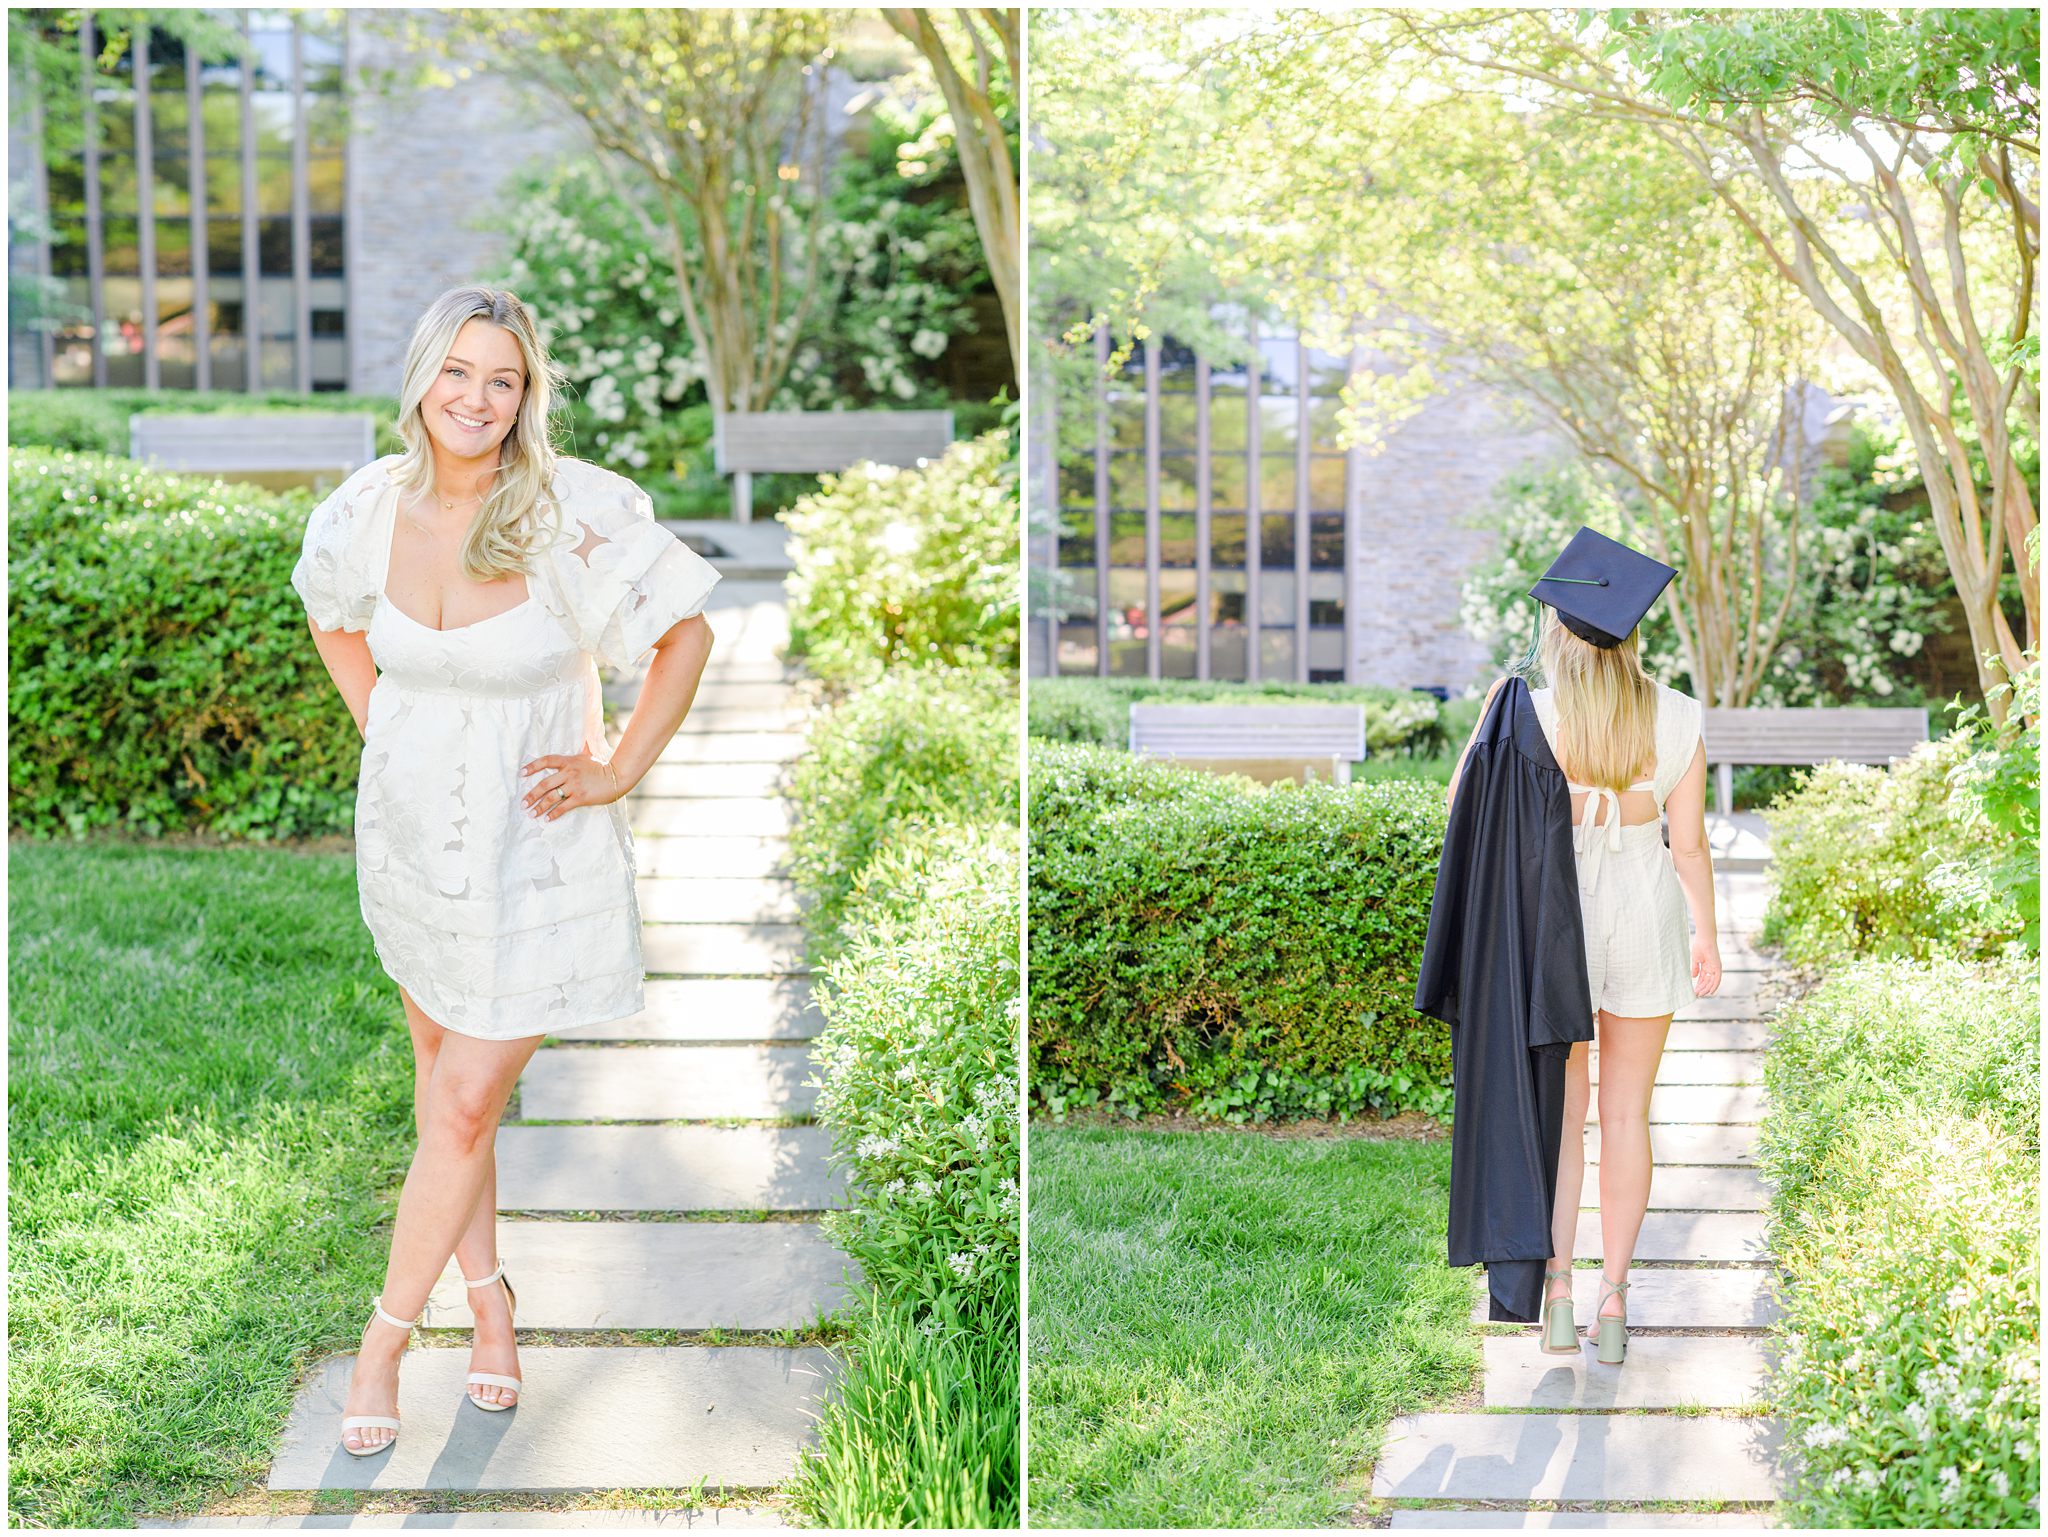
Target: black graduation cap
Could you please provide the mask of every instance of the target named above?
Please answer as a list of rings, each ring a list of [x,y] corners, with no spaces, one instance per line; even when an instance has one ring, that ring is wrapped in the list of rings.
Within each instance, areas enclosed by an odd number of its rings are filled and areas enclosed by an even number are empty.
[[[1676,574],[1676,570],[1588,527],[1581,527],[1543,576],[1530,588],[1530,596],[1554,608],[1565,627],[1590,644],[1603,648],[1618,647],[1635,628]]]

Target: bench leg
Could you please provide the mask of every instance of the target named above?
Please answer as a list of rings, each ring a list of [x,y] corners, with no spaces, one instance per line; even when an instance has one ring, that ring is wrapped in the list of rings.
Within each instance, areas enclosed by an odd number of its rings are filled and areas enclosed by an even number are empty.
[[[1717,810],[1724,816],[1731,815],[1733,810],[1732,777],[1732,764],[1724,762],[1716,765]]]
[[[732,483],[732,508],[734,521],[744,524],[751,522],[752,502],[751,471],[740,470],[734,472]]]

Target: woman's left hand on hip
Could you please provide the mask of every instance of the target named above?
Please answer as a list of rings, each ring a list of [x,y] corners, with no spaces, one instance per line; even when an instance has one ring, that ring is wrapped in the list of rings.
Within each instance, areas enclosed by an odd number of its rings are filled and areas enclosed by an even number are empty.
[[[529,814],[543,820],[552,820],[567,810],[609,804],[623,797],[626,787],[618,781],[614,768],[586,754],[572,755],[542,755],[522,766],[522,777],[539,774],[540,778],[525,791],[524,802]]]

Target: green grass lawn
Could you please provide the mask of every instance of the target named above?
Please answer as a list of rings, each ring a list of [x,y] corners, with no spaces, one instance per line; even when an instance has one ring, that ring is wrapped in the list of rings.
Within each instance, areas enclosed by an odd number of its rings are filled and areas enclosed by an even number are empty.
[[[1464,1391],[1479,1371],[1478,1337],[1469,1320],[1476,1271],[1450,1271],[1444,1260],[1450,1142],[1273,1138],[1229,1132],[1152,1132],[1034,1126],[1029,1161],[1030,1511],[1034,1527],[1315,1526],[1340,1522],[1362,1493],[1355,1475],[1376,1455],[1387,1421]]]
[[[297,1378],[312,1357],[353,1346],[380,1281],[393,1194],[410,1150],[410,1059],[399,999],[379,968],[359,916],[349,855],[16,843],[11,846],[9,1425],[12,1523],[33,1526],[98,1526],[174,1512],[258,1479],[267,1467]]]

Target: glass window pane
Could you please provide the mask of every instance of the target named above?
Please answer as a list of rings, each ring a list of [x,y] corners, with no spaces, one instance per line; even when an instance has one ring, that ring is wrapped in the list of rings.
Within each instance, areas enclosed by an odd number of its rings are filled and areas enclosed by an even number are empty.
[[[344,175],[342,158],[333,156],[322,156],[310,160],[308,166],[308,187],[309,209],[314,215],[339,214],[343,211]]]
[[[192,271],[190,227],[188,219],[180,218],[158,219],[155,226],[156,270],[161,276],[188,277]]]
[[[131,217],[107,219],[103,221],[103,237],[104,271],[110,275],[130,276],[139,274],[139,235],[137,221]]]
[[[259,271],[265,276],[291,277],[292,268],[291,220],[287,217],[269,217],[258,220]]]
[[[1160,462],[1160,504],[1163,510],[1192,511],[1197,503],[1197,461],[1192,454],[1162,454]]]
[[[1245,507],[1247,465],[1246,456],[1241,453],[1211,455],[1211,508],[1241,510]]]
[[[157,287],[158,322],[155,343],[158,355],[161,386],[165,388],[194,388],[196,379],[196,353],[192,310],[193,288],[189,278],[159,279]]]
[[[256,209],[260,214],[289,215],[292,209],[292,166],[289,158],[261,154],[256,162],[257,199]]]
[[[1058,631],[1058,672],[1062,675],[1095,675],[1097,668],[1098,648],[1095,627],[1091,624],[1063,624]]]
[[[1161,629],[1161,666],[1160,673],[1161,677],[1190,679],[1196,677],[1196,633],[1192,624],[1165,624]]]
[[[1163,385],[1160,406],[1160,440],[1163,453],[1189,453],[1197,448],[1197,428],[1196,397],[1191,393],[1166,393]]]
[[[344,219],[338,217],[328,218],[323,217],[310,219],[310,271],[316,275],[338,275],[345,269]]]
[[[183,217],[190,212],[189,161],[181,156],[167,156],[156,161],[153,167],[155,212],[161,217]]]
[[[57,277],[84,276],[88,271],[87,226],[83,220],[66,218],[52,221],[51,248],[52,274]]]
[[[1261,629],[1260,638],[1261,677],[1265,679],[1288,679],[1294,677],[1295,649],[1295,633],[1291,630]]]
[[[279,338],[288,342],[295,332],[294,298],[289,281],[260,281],[257,287],[259,334],[266,338]]]
[[[239,215],[242,210],[242,163],[239,158],[221,155],[208,155],[205,160],[208,208],[211,213]]]
[[[1066,622],[1085,622],[1093,626],[1097,608],[1095,568],[1088,566],[1061,569],[1057,574],[1056,594],[1058,607],[1063,610]]]
[[[1319,455],[1311,456],[1309,494],[1311,509],[1341,513],[1344,506],[1345,482],[1345,458],[1341,455]]]
[[[239,276],[243,271],[242,222],[238,219],[213,218],[208,221],[207,230],[209,272],[215,275],[230,274]]]
[[[310,383],[315,391],[338,391],[346,388],[346,349],[344,340],[336,337],[316,336],[309,342],[310,364]]]
[[[187,154],[188,134],[188,105],[184,90],[182,65],[178,70],[175,92],[152,91],[149,101],[151,120],[151,141],[158,156]]]
[[[1210,587],[1210,623],[1213,630],[1219,627],[1242,628],[1245,621],[1245,603],[1246,577],[1242,572],[1212,572]]]
[[[102,156],[99,168],[102,215],[134,215],[139,211],[135,162],[132,155]]]
[[[1246,519],[1243,513],[1213,513],[1211,519],[1211,568],[1226,569],[1242,569],[1245,563]]]
[[[1340,572],[1327,571],[1312,573],[1309,579],[1309,616],[1311,625],[1325,625],[1342,626],[1344,619],[1346,577]]]
[[[135,146],[133,93],[123,90],[115,93],[98,92],[95,114],[102,154],[112,153],[125,154],[132,153]]]
[[[308,147],[311,154],[338,154],[346,148],[347,116],[345,97],[340,92],[339,69],[333,69],[309,78],[306,98]]]
[[[1213,630],[1210,639],[1210,675],[1212,679],[1224,681],[1244,681],[1247,676],[1247,657],[1246,634],[1242,629]]]
[[[79,277],[64,281],[63,296],[69,315],[54,332],[54,358],[53,381],[60,386],[89,386],[92,381],[91,354],[90,285],[87,279]]]
[[[218,342],[222,337],[239,337],[245,328],[243,285],[239,277],[222,277],[217,271],[209,275],[208,292],[209,309],[208,326],[210,335]]]
[[[1310,517],[1310,569],[1342,571],[1344,565],[1344,518],[1341,512],[1331,513],[1312,513]]]
[[[288,338],[283,340],[267,339],[261,343],[261,384],[266,389],[288,391],[296,388],[296,370],[295,349]]]
[[[82,163],[75,159],[61,158],[50,162],[46,168],[46,182],[52,218],[84,217],[85,195]]]
[[[1219,383],[1212,373],[1210,412],[1211,454],[1242,452],[1246,445],[1248,426],[1248,410],[1243,384]]]
[[[1059,550],[1059,565],[1064,566],[1092,566],[1094,562],[1094,535],[1095,519],[1091,509],[1063,508],[1060,517]]]
[[[1344,637],[1341,628],[1333,629],[1311,629],[1309,636],[1309,661],[1311,681],[1342,681],[1344,676]]]
[[[1260,478],[1260,504],[1262,511],[1269,513],[1284,509],[1291,515],[1295,505],[1297,480],[1295,460],[1290,446],[1284,454],[1262,456]]]
[[[201,131],[204,143],[204,152],[211,155],[232,155],[239,159],[241,140],[241,106],[238,83],[231,89],[208,87],[203,90],[201,105]],[[231,69],[235,80],[239,82],[239,67]]]
[[[1121,510],[1110,513],[1110,559],[1112,565],[1144,567],[1145,561],[1145,515],[1143,511]]]
[[[1265,571],[1261,573],[1259,610],[1262,627],[1292,628],[1295,621],[1295,598],[1296,578],[1289,572]]]
[[[1143,455],[1138,453],[1119,452],[1110,457],[1110,501],[1114,506],[1143,508],[1146,504],[1145,477],[1145,461]]]
[[[1294,563],[1294,516],[1290,514],[1267,514],[1262,516],[1261,565],[1266,568],[1291,568]]]
[[[1160,562],[1163,567],[1192,569],[1196,562],[1196,516],[1192,513],[1163,513],[1161,517],[1161,541]]]
[[[1094,478],[1094,466],[1092,458],[1069,458],[1062,461],[1060,468],[1060,492],[1063,506],[1093,508],[1095,501]]]

